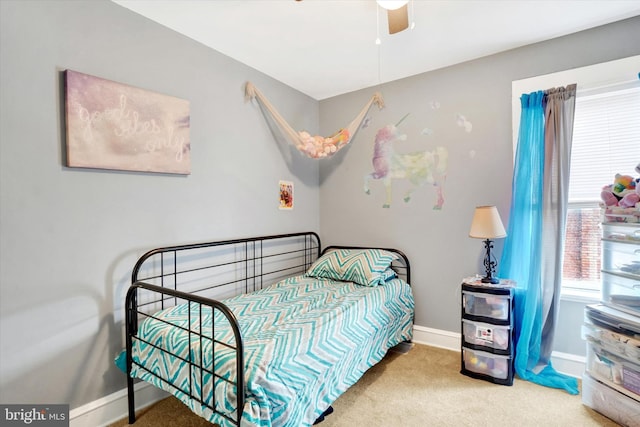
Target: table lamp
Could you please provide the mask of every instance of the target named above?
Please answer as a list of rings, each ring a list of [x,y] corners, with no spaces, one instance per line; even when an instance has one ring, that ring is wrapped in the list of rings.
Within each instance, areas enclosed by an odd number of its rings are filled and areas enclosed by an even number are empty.
[[[499,280],[494,275],[497,262],[491,252],[493,245],[492,239],[506,237],[506,232],[502,223],[498,212],[496,206],[478,206],[475,210],[469,234],[469,237],[481,239],[484,239],[486,254],[484,260],[484,264],[486,271],[486,276],[480,280],[483,283],[499,284]]]

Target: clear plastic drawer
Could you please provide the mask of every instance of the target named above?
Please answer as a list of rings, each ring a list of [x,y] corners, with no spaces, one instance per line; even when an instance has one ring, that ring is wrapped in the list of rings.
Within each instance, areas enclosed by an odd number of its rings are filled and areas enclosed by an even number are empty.
[[[628,241],[621,241],[617,242],[611,241],[603,241],[602,254],[603,263],[602,268],[607,271],[615,273],[619,273],[634,276],[640,281],[640,242],[635,243]]]
[[[509,376],[512,360],[509,356],[498,355],[474,350],[467,348],[462,348],[463,356],[463,368],[469,371],[489,376],[494,378],[506,380]]]
[[[631,336],[614,331],[602,326],[591,323],[585,323],[582,327],[582,338],[587,341],[595,343],[626,359],[640,361],[640,338],[637,339]]]
[[[610,224],[602,224],[603,230],[602,236],[604,240],[621,241],[633,242],[640,243],[640,226],[637,224]]]
[[[640,399],[640,366],[637,359],[633,360],[626,359],[593,342],[587,342],[587,357],[586,372],[593,377],[627,395],[635,399]]]
[[[509,295],[496,295],[492,294],[466,291],[463,291],[463,307],[464,313],[471,316],[482,317],[506,321],[509,320],[509,316],[511,305],[510,303],[511,299]]]
[[[606,304],[610,304],[640,316],[640,278],[636,279],[630,276],[610,273],[602,271],[602,301]]]
[[[636,427],[640,426],[640,411],[637,410],[640,406],[640,401],[623,394],[601,383],[587,374],[584,374],[582,380],[582,400],[583,404],[601,413],[611,419],[624,426],[631,426]]]
[[[463,345],[468,344],[487,347],[491,349],[507,351],[510,349],[511,335],[511,327],[484,323],[463,319]]]

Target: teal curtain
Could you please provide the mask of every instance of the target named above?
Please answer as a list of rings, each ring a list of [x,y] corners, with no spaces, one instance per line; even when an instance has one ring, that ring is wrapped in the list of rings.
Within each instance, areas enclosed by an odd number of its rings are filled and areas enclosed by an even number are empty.
[[[519,377],[542,385],[564,389],[572,394],[578,394],[577,379],[558,373],[552,366],[550,360],[560,290],[566,207],[566,197],[575,101],[575,84],[565,88],[523,94],[520,101],[522,110],[512,185],[512,197],[508,228],[501,259],[499,276],[517,281],[515,296],[515,323],[516,341],[515,370]]]

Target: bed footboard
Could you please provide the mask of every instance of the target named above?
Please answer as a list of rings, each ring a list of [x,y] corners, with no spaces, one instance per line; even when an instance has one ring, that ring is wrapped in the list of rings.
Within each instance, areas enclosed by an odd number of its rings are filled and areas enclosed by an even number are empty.
[[[232,425],[240,425],[245,399],[245,380],[242,336],[235,315],[219,300],[259,289],[287,277],[304,273],[320,255],[320,238],[315,232],[306,232],[174,246],[155,249],[144,254],[135,265],[132,275],[132,284],[126,295],[126,357],[129,423],[135,423],[134,380],[131,375],[135,363],[137,369],[143,370],[167,388],[179,391],[194,401],[226,419]],[[186,304],[189,315],[194,309],[196,314],[188,322],[189,327],[179,327],[189,336],[188,341],[200,340],[199,349],[203,348],[202,342],[210,343],[211,350],[210,360],[214,359],[213,348],[222,346],[234,353],[236,374],[234,382],[218,374],[210,367],[204,366],[205,355],[182,357],[147,341],[140,342],[151,351],[161,351],[189,366],[189,378],[187,388],[182,384],[174,384],[173,380],[152,372],[133,359],[133,340],[142,340],[138,334],[139,322],[145,319],[169,323],[154,316],[157,311]],[[208,390],[213,390],[208,399],[204,399],[205,377],[213,381],[225,381],[236,390],[236,413],[234,417],[217,410],[214,384],[207,384]],[[214,339],[216,313],[221,313],[233,332],[233,339],[222,341]],[[210,324],[202,325],[202,310],[211,312]],[[195,378],[196,384],[192,384],[192,371]],[[206,329],[210,334],[202,333]]]
[[[133,383],[131,372],[133,364],[133,337],[137,337],[139,315],[151,317],[138,309],[138,294],[141,289],[154,293],[162,299],[167,296],[186,302],[188,306],[188,311],[192,312],[192,305],[200,315],[196,317],[198,322],[188,328],[189,340],[193,337],[201,342],[208,339],[214,344],[222,345],[234,351],[237,376],[233,382],[217,375],[215,371],[204,366],[202,362],[203,358],[202,353],[197,360],[193,360],[189,351],[188,359],[181,359],[189,365],[189,372],[195,371],[199,373],[200,380],[199,389],[203,390],[204,375],[209,374],[212,378],[227,381],[235,388],[237,414],[234,420],[225,414],[217,411],[214,398],[212,404],[206,402],[201,393],[196,393],[193,384],[189,380],[189,390],[180,390],[183,392],[187,392],[190,398],[196,400],[202,405],[224,417],[234,424],[239,425],[244,405],[245,388],[244,383],[244,366],[242,337],[234,314],[222,303],[218,301],[196,296],[183,292],[140,282],[136,282],[128,289],[126,300],[126,341],[129,424],[133,424],[135,420],[135,405]],[[234,338],[232,342],[224,342],[216,340],[213,335],[207,336],[202,331],[208,326],[202,324],[202,315],[203,307],[209,307],[212,313],[219,312],[226,318],[233,332]],[[142,369],[151,374],[171,387],[177,388],[175,384],[165,378],[157,375],[142,366],[138,365]],[[159,351],[168,351],[150,342],[144,341],[145,345],[153,347]],[[215,323],[212,323],[210,330],[215,331]]]

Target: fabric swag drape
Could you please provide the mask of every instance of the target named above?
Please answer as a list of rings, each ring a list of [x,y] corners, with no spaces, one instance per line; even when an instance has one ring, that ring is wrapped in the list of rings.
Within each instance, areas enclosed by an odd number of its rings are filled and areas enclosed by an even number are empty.
[[[578,394],[577,379],[556,372],[550,361],[560,299],[570,163],[576,88],[574,84],[563,88],[558,88],[521,95],[522,111],[512,186],[512,198],[508,230],[500,265],[500,276],[516,280],[516,340],[515,370],[521,378],[546,386],[564,389],[572,394]]]
[[[370,108],[375,103],[381,110],[384,106],[384,102],[380,93],[375,93],[355,118],[344,128],[329,137],[317,136],[313,136],[305,131],[297,131],[291,126],[287,122],[269,101],[251,82],[247,82],[245,88],[245,95],[246,99],[257,99],[271,116],[282,133],[300,152],[311,158],[317,159],[329,157],[345,146],[353,139],[354,135],[360,126]]]

